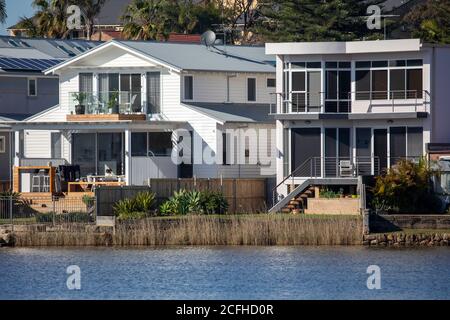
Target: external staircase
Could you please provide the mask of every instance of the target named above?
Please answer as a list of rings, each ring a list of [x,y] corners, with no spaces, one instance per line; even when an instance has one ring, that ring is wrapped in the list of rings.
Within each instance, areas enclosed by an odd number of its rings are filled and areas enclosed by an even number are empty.
[[[364,175],[369,171],[371,175],[379,173],[379,160],[375,157],[361,157],[352,159],[334,158],[313,157],[308,159],[303,163],[273,189],[273,205],[268,213],[278,213],[276,212],[290,213],[294,211],[303,212],[307,207],[308,199],[316,196],[317,186],[342,185],[359,185],[359,181],[358,177]],[[282,187],[287,191],[287,195],[283,197],[282,192],[279,192]],[[349,172],[349,161],[353,168]]]

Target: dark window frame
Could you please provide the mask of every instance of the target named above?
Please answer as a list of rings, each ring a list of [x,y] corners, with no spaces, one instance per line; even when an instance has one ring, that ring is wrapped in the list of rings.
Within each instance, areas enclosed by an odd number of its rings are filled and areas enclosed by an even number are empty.
[[[184,100],[193,100],[194,98],[194,79],[193,75],[186,75],[183,77],[184,85]]]
[[[247,101],[250,102],[256,102],[257,100],[257,81],[256,77],[248,77],[247,80],[247,87],[246,85],[247,91]],[[250,83],[253,82],[252,84]]]

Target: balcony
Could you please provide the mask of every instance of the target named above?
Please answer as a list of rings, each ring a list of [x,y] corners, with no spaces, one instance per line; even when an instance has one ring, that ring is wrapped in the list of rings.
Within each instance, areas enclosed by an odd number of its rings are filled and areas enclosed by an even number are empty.
[[[99,92],[95,93],[83,92],[70,92],[68,97],[70,114],[67,115],[67,121],[110,121],[131,120],[133,121],[146,120],[146,108],[142,102],[141,92],[119,91],[109,91],[107,92]]]
[[[287,95],[283,93],[274,93],[270,108],[270,113],[280,119],[292,119],[296,118],[303,119],[362,119],[366,118],[370,119],[393,118],[399,117],[412,118],[426,117],[430,110],[430,95],[428,91],[406,90],[408,91],[365,91],[333,93],[319,92],[315,93],[311,92],[291,92]]]

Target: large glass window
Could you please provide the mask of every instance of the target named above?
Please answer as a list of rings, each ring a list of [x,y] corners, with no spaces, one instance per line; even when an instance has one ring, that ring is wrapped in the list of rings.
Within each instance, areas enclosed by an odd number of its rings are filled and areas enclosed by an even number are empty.
[[[356,100],[382,99],[407,99],[422,98],[423,83],[422,68],[420,68],[423,63],[421,59],[416,59],[412,60],[404,60],[378,61],[360,61],[356,62]]]
[[[131,138],[131,143],[132,155],[133,157],[140,156],[147,156],[147,133],[145,132],[141,132],[137,133],[132,133]]]
[[[149,152],[154,155],[157,156],[170,156],[172,151],[173,146],[172,139],[172,132],[152,132],[147,136],[149,137],[148,144]]]
[[[81,176],[94,175],[96,174],[96,133],[76,133],[72,135],[72,165],[80,165],[80,172]]]
[[[422,98],[422,91],[423,87],[422,80],[423,82],[422,75],[422,69],[408,69],[407,72],[407,84],[408,98]]]
[[[325,82],[326,86],[325,93],[326,91],[325,100],[325,112],[349,112],[351,111],[349,98],[351,89],[351,77],[350,62],[326,62],[326,80]]]
[[[97,171],[99,175],[104,175],[108,174],[121,175],[123,174],[123,133],[99,133],[97,138],[99,142],[98,145],[98,169]]]
[[[173,147],[172,136],[172,132],[144,132],[140,133],[132,133],[132,156],[138,157],[139,156],[171,156],[172,151]]]
[[[74,133],[72,136],[72,165],[80,165],[80,172],[81,176],[85,177],[89,175],[105,175],[107,174],[124,175],[124,154],[123,133]]]

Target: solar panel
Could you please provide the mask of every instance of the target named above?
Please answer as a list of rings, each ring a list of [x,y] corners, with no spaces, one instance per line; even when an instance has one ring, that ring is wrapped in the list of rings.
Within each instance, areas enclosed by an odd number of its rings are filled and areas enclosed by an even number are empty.
[[[64,60],[52,59],[36,59],[14,58],[6,58],[2,57],[4,58],[0,58],[0,68],[4,70],[17,71],[42,71],[54,66]]]

